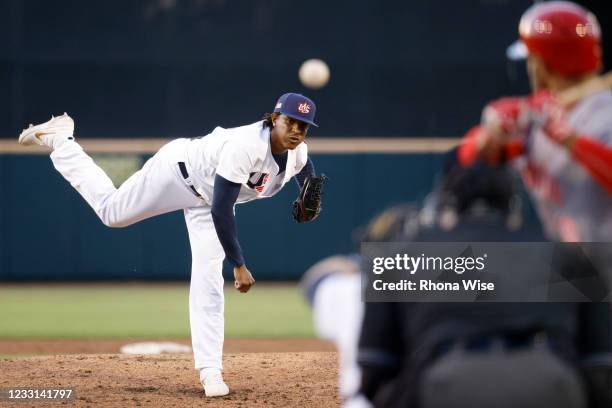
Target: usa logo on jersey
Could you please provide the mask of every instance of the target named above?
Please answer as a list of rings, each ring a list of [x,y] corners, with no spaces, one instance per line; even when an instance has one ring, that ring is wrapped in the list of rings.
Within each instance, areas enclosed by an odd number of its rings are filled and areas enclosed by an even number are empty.
[[[253,172],[255,173],[250,173],[250,177],[246,184],[250,188],[255,190],[260,193],[264,190],[265,185],[269,178],[269,174],[257,172]]]

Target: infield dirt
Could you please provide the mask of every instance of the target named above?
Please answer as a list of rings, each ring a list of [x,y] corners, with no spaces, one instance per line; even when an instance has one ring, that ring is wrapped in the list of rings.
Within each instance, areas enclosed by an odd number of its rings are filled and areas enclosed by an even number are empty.
[[[337,376],[337,354],[333,352],[286,352],[282,353],[229,353],[224,356],[224,378],[232,390],[228,396],[216,398],[206,398],[198,381],[191,354],[144,356],[133,356],[113,354],[86,355],[80,354],[49,356],[0,360],[0,388],[73,388],[75,393],[75,400],[67,402],[65,406],[92,407],[122,407],[131,406],[154,407],[186,407],[197,406],[240,407],[335,407],[340,405],[336,390]],[[23,402],[13,404],[0,400],[0,406],[41,406],[41,402]]]
[[[156,339],[151,339],[0,339],[0,355],[15,356],[62,354],[112,354],[119,353],[122,346],[132,343],[137,343],[147,341],[170,341],[190,346],[190,339]],[[271,352],[334,351],[334,346],[329,342],[311,338],[244,339],[226,338],[224,342],[224,353]]]

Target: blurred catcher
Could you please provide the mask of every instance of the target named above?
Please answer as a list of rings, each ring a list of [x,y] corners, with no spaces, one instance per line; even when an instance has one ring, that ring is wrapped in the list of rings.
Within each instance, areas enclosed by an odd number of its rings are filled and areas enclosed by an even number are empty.
[[[566,303],[453,303],[367,302],[365,306],[358,352],[358,361],[362,371],[361,392],[377,407],[470,408],[508,407],[513,408],[569,407],[606,406],[605,394],[595,385],[589,387],[581,371],[582,358],[601,352],[610,352],[611,335],[609,309],[606,304],[585,305]],[[513,182],[508,172],[491,172],[491,167],[483,163],[472,168],[450,165],[440,187],[434,193],[440,195],[433,222],[421,226],[415,235],[413,228],[405,229],[415,215],[384,212],[370,225],[375,228],[384,218],[388,233],[375,232],[380,242],[389,241],[440,242],[523,241],[521,233],[506,222],[513,192],[503,187]],[[457,219],[452,223],[443,220],[445,212],[452,209]],[[490,181],[501,185],[492,191]]]
[[[564,1],[536,3],[523,14],[519,24],[520,41],[511,46],[508,54],[513,58],[526,57],[528,74],[533,94],[526,97],[504,97],[491,102],[484,108],[481,123],[466,134],[459,152],[460,162],[467,167],[481,157],[492,163],[511,162],[521,172],[524,183],[532,196],[542,223],[549,239],[570,242],[612,242],[612,92],[607,88],[584,96],[581,100],[566,102],[568,93],[594,81],[602,67],[599,23],[594,15],[577,4]]]
[[[196,369],[200,370],[200,379],[207,396],[222,396],[230,392],[221,375],[224,334],[224,303],[222,265],[225,257],[233,267],[236,289],[243,293],[248,291],[255,281],[246,265],[237,236],[234,214],[235,204],[274,196],[290,179],[295,178],[301,191],[294,205],[294,216],[298,222],[313,221],[320,212],[322,188],[325,178],[315,176],[314,166],[308,155],[305,138],[310,125],[317,126],[314,122],[316,108],[314,102],[301,94],[287,93],[279,98],[272,113],[264,115],[264,120],[249,125],[227,129],[218,127],[204,137],[192,139],[177,139],[165,145],[136,172],[118,188],[73,139],[74,122],[66,113],[47,122],[24,130],[19,137],[20,144],[46,146],[52,149],[51,159],[55,167],[83,197],[107,227],[125,227],[151,217],[176,210],[184,210],[192,254],[192,269],[189,301],[191,333]]]

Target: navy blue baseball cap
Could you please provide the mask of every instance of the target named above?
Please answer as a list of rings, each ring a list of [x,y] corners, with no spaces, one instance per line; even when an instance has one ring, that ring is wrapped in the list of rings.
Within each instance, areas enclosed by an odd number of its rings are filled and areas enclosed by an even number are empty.
[[[316,110],[316,106],[312,100],[303,95],[295,93],[286,93],[279,97],[274,110],[275,113],[280,113],[292,118],[309,124],[318,127],[318,126],[314,121]]]

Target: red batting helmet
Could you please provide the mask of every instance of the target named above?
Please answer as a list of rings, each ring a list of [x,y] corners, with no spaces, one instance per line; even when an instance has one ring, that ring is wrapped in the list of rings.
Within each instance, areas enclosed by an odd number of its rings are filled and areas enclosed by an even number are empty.
[[[538,3],[530,7],[522,16],[519,25],[519,34],[529,53],[540,56],[548,67],[563,75],[570,76],[578,75],[591,72],[601,67],[600,27],[595,15],[575,3],[564,1],[552,1],[550,2]]]

